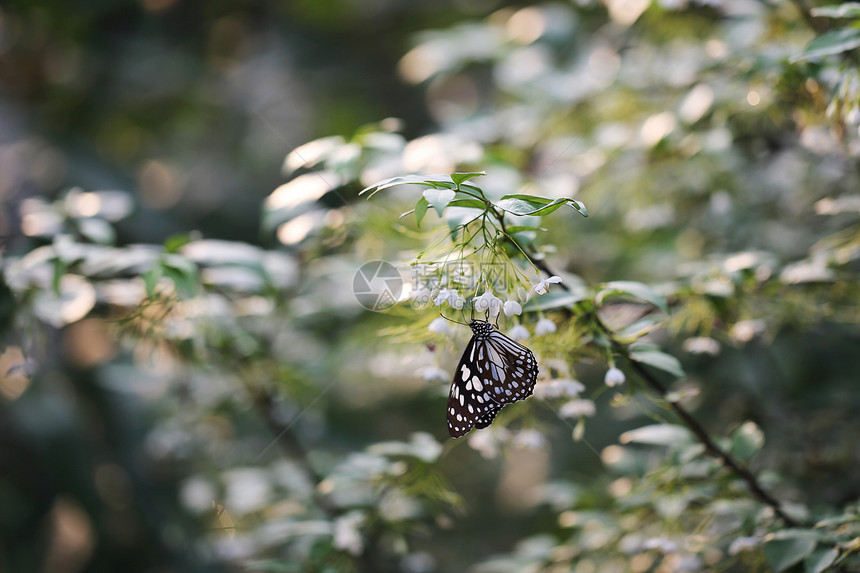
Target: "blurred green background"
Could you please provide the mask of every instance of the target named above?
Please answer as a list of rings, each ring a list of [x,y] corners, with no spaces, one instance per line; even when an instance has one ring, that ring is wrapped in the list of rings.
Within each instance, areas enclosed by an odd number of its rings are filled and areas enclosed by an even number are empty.
[[[839,556],[844,571],[857,570],[860,433],[858,275],[858,79],[853,27],[860,10],[835,18],[812,16],[805,2],[736,0],[510,3],[494,0],[300,0],[293,2],[141,0],[68,3],[7,1],[0,8],[0,225],[4,279],[0,296],[4,349],[0,357],[0,559],[1,571],[486,571],[823,571]],[[561,397],[545,395],[507,409],[492,428],[455,442],[447,437],[443,416],[449,376],[469,333],[444,336],[426,330],[437,309],[364,310],[350,292],[354,272],[364,262],[383,259],[406,265],[444,223],[431,213],[422,229],[399,214],[411,208],[419,191],[402,187],[367,203],[360,189],[388,176],[486,169],[479,183],[490,196],[526,192],[585,201],[590,219],[565,211],[538,222],[549,230],[534,246],[570,284],[641,280],[667,299],[672,311],[646,339],[679,359],[686,376],[659,375],[709,431],[741,457],[802,524],[816,534],[779,533],[781,524],[686,437],[664,441],[623,433],[675,419],[640,386],[605,387],[606,356],[563,311],[549,312],[560,332],[528,343],[541,359],[543,384],[576,378],[596,415],[564,417]],[[631,301],[610,308],[606,318],[623,326],[650,309]]]

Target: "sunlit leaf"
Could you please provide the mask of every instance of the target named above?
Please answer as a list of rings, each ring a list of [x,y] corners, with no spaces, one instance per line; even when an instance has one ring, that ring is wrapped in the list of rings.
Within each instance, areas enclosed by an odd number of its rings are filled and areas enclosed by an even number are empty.
[[[561,308],[569,308],[577,303],[587,299],[589,295],[587,288],[574,286],[569,291],[561,290],[554,290],[544,295],[533,296],[523,307],[523,311],[551,310]]]
[[[800,61],[809,59],[818,58],[834,55],[853,50],[860,46],[860,28],[853,28],[848,28],[830,31],[825,33],[811,41],[801,53],[792,59],[795,61]]]
[[[447,189],[428,189],[423,192],[423,197],[427,200],[428,204],[436,210],[440,217],[441,217],[445,209],[454,199],[456,194],[453,190]]]
[[[483,215],[484,211],[482,210],[466,207],[449,207],[445,212],[445,218],[451,229],[468,223],[477,219]]]
[[[619,341],[626,342],[631,342],[636,340],[660,327],[664,321],[657,317],[649,315],[642,318],[615,332],[615,336]]]
[[[425,186],[433,188],[439,188],[454,189],[455,185],[448,175],[407,175],[405,176],[399,176],[383,180],[367,187],[362,190],[358,195],[363,195],[369,193],[368,197],[371,197],[380,191],[400,185],[404,185],[408,184]]]
[[[70,324],[84,318],[95,305],[97,299],[94,287],[82,276],[64,273],[59,281],[57,290],[42,290],[37,293],[33,302],[33,312],[40,320],[57,328]]]
[[[635,351],[631,353],[631,359],[637,362],[648,365],[668,373],[678,378],[683,378],[685,373],[678,359],[673,356],[657,350],[645,350],[643,351]]]
[[[595,302],[599,305],[607,298],[615,296],[629,296],[649,303],[655,306],[664,312],[668,313],[668,307],[664,298],[649,286],[639,282],[631,281],[611,281],[602,285],[595,297]]]
[[[495,203],[496,207],[509,213],[517,215],[533,215],[542,216],[553,212],[564,205],[568,205],[587,217],[587,211],[585,207],[581,202],[568,198],[550,199],[545,197],[517,194],[503,196],[501,200]]]
[[[654,445],[661,445],[665,446],[691,443],[695,441],[691,432],[684,426],[668,424],[657,424],[642,427],[625,432],[620,436],[619,441],[622,443],[636,443]]]
[[[852,2],[848,2],[841,4],[815,7],[810,10],[811,15],[816,17],[839,18],[860,18],[860,3]]]
[[[452,181],[459,187],[463,182],[467,181],[472,178],[486,175],[486,171],[482,171],[478,172],[466,172],[462,173],[456,172],[451,175]]]

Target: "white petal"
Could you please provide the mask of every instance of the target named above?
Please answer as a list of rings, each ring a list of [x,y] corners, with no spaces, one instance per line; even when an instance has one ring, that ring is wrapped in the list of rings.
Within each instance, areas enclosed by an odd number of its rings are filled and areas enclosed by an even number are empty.
[[[537,323],[535,327],[535,335],[538,336],[556,332],[557,329],[555,323],[551,320],[547,318],[541,318]]]
[[[619,369],[615,367],[611,367],[606,373],[605,376],[604,381],[607,386],[612,387],[619,385],[624,383],[626,379],[625,374]]]
[[[447,321],[443,317],[438,317],[429,324],[428,329],[432,332],[439,334],[444,334],[449,332],[450,328]]]
[[[521,305],[517,302],[512,300],[509,300],[504,303],[504,309],[505,315],[509,317],[515,315],[519,315],[522,313],[522,309]]]

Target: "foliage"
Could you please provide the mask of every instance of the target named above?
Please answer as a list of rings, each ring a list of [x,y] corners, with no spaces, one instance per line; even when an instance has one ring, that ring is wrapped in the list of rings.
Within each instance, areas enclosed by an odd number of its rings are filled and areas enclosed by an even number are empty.
[[[347,135],[326,136],[291,150],[281,168],[287,180],[264,199],[261,246],[185,231],[146,244],[132,240],[137,204],[127,192],[70,190],[19,201],[20,240],[3,253],[0,316],[6,317],[0,386],[3,474],[0,569],[31,570],[69,554],[69,568],[116,568],[127,554],[141,570],[162,560],[184,570],[337,571],[793,571],[860,570],[860,514],[856,476],[858,295],[858,111],[856,51],[860,8],[852,3],[807,10],[803,2],[617,2],[609,0],[510,7],[419,36],[397,66],[404,80],[422,86],[437,129],[413,138],[402,121],[386,119]],[[443,399],[467,331],[438,317],[438,310],[456,317],[468,307],[491,318],[535,352],[542,372],[533,398],[505,409],[491,426],[455,443],[445,437]],[[364,262],[385,259],[401,268],[407,288],[386,312],[368,312],[352,296],[353,274]]]

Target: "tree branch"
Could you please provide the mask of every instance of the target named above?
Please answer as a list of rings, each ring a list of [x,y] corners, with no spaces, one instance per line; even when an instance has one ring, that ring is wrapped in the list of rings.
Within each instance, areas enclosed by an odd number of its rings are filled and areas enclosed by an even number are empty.
[[[754,474],[744,465],[716,444],[701,424],[679,402],[666,399],[667,390],[658,379],[640,363],[636,361],[631,357],[627,347],[615,339],[612,332],[600,319],[595,313],[596,322],[601,329],[609,338],[614,350],[624,357],[636,372],[656,394],[667,401],[681,421],[687,426],[705,447],[708,454],[721,460],[722,464],[745,482],[752,495],[762,503],[771,507],[776,515],[788,526],[796,527],[801,524],[782,510],[781,503],[763,488]],[[555,274],[543,260],[535,258],[518,245],[512,236],[507,233],[502,222],[502,229],[506,236],[511,241],[529,258],[530,262],[543,272],[551,276]],[[560,282],[560,288],[570,291],[570,287]]]
[[[772,507],[776,515],[791,527],[798,527],[800,523],[785,513],[781,507],[781,503],[766,491],[762,487],[755,475],[744,465],[715,443],[700,423],[679,402],[665,398],[667,393],[666,389],[653,374],[640,363],[634,360],[625,346],[614,339],[611,332],[598,318],[598,323],[605,333],[609,336],[614,349],[628,361],[631,366],[653,391],[668,402],[679,418],[693,433],[705,447],[707,453],[721,460],[724,466],[728,468],[744,481],[753,495],[761,502]]]

